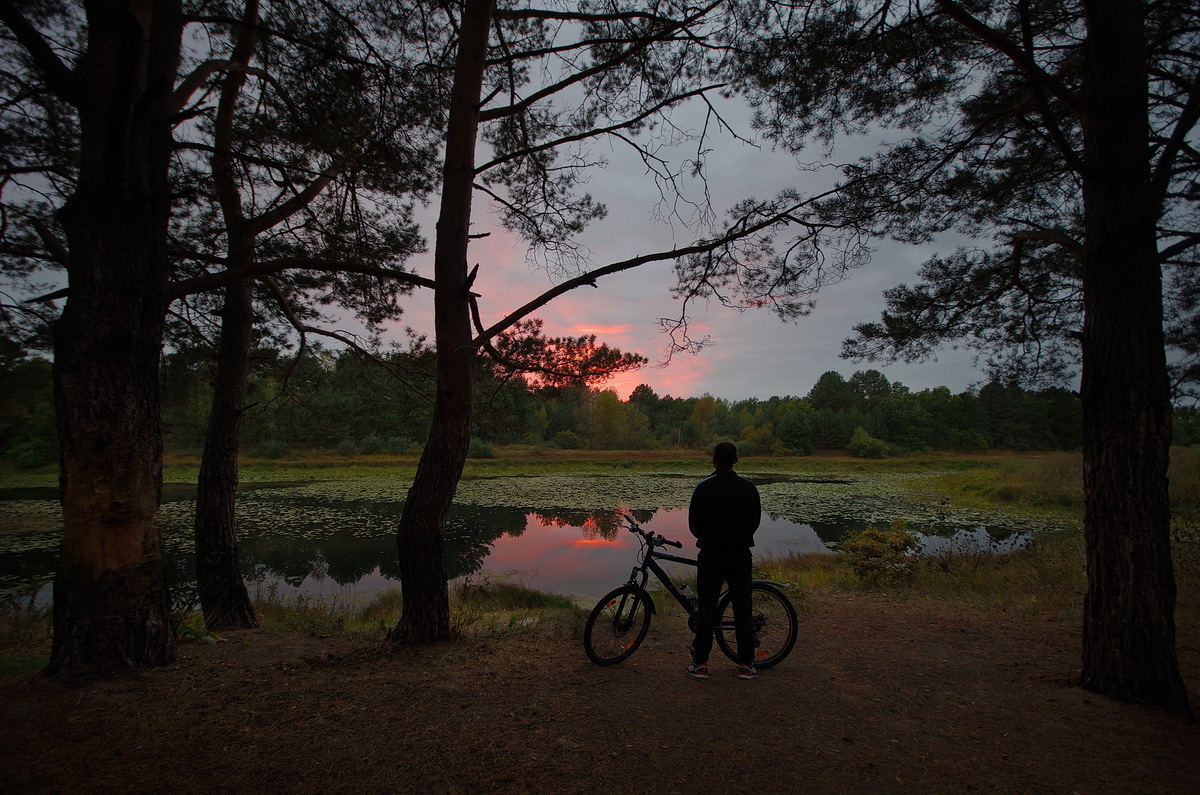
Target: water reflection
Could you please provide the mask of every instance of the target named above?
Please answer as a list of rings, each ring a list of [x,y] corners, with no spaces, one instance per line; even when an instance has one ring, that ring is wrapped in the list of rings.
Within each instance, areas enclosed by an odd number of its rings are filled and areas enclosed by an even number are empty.
[[[399,586],[399,570],[394,532],[404,501],[378,495],[365,499],[337,493],[336,484],[256,484],[245,492],[239,508],[241,564],[250,588],[288,596],[299,595],[367,598],[376,592]],[[445,541],[445,570],[451,579],[481,574],[511,579],[542,591],[573,595],[586,602],[624,581],[635,562],[638,540],[624,530],[616,510],[546,509],[455,504],[448,519]],[[57,533],[17,529],[0,535],[0,599],[48,603],[57,555]],[[178,603],[186,604],[195,596],[192,530],[194,492],[178,487],[170,489],[159,519],[168,559],[168,576]],[[849,531],[864,528],[871,523],[853,520],[803,523],[765,514],[756,538],[755,558],[801,553],[824,554]],[[919,527],[926,554],[960,551],[972,545],[980,551],[1007,551],[1024,543],[1028,536],[1010,531],[992,532],[983,527]],[[696,551],[687,527],[686,509],[634,510],[639,524],[685,544],[679,555],[694,555]],[[54,489],[0,495],[18,501],[55,500]]]

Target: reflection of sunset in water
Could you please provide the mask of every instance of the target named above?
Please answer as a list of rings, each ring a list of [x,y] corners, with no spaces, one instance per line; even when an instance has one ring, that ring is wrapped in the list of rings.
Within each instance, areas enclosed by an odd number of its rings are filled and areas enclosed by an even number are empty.
[[[519,536],[503,535],[491,542],[491,551],[483,563],[483,570],[495,576],[507,577],[538,590],[584,597],[596,597],[625,581],[635,563],[640,541],[618,524],[617,512],[590,514],[582,511],[577,515],[529,513],[525,530]],[[824,552],[828,550],[808,526],[770,518],[766,515],[756,537],[755,556],[782,555],[792,552]],[[695,557],[697,550],[687,527],[687,510],[660,510],[639,519],[642,527],[684,544],[681,549],[669,552],[685,557]],[[688,568],[677,564],[667,564],[675,571]]]
[[[568,594],[586,603],[626,581],[637,558],[638,543],[619,519],[623,496],[598,496],[588,478],[539,480],[508,480],[501,478],[486,484],[505,493],[495,502],[456,502],[445,529],[445,563],[448,579],[481,573],[548,592]],[[243,573],[252,591],[276,592],[279,597],[312,596],[363,598],[400,585],[395,529],[402,507],[389,484],[382,492],[343,492],[324,484],[259,484],[241,497],[239,551]],[[836,542],[847,532],[869,526],[865,518],[837,518],[800,524],[764,514],[755,537],[755,558],[793,554],[828,554],[827,542]],[[177,490],[158,517],[166,550],[169,586],[187,597],[196,572],[193,537],[194,491]],[[14,595],[35,605],[49,604],[58,548],[48,544],[42,548],[0,550],[0,599]],[[1003,551],[1025,542],[1026,533],[993,532],[979,525],[954,528],[954,536],[923,538],[923,549],[934,554],[955,545]],[[631,510],[641,526],[684,545],[670,554],[696,557],[685,508]],[[614,509],[533,508],[528,505],[570,501],[582,489],[585,497],[573,501],[613,505]],[[639,482],[678,504],[678,478],[665,485],[649,478]],[[58,492],[48,489],[33,500],[56,503]],[[529,492],[528,502],[522,502],[521,488]]]

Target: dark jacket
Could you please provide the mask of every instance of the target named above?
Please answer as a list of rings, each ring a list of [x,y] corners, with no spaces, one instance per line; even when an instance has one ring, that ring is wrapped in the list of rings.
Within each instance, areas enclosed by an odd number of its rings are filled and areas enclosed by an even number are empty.
[[[689,529],[696,538],[698,548],[705,550],[733,551],[750,549],[754,544],[753,536],[761,521],[761,504],[757,489],[752,482],[739,476],[732,470],[718,470],[696,486],[689,507]]]

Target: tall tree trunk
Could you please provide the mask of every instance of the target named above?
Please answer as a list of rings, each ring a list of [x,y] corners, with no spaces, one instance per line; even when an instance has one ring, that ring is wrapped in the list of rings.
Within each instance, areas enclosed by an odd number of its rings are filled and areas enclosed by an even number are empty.
[[[166,112],[179,58],[181,22],[178,0],[115,0],[88,5],[88,48],[77,74],[80,84],[80,168],[77,189],[60,214],[69,247],[69,298],[55,329],[54,391],[61,447],[60,489],[65,528],[54,586],[54,638],[48,672],[77,669],[111,670],[168,664],[175,656],[161,542],[154,518],[161,496],[161,437],[158,368],[165,313],[168,264],[166,241],[170,206],[168,176],[172,139]]]
[[[397,535],[403,602],[402,617],[389,636],[396,642],[432,642],[444,639],[449,633],[449,604],[443,557],[443,527],[456,491],[469,447],[475,384],[475,357],[470,324],[467,257],[481,92],[493,5],[492,0],[466,0],[461,27],[448,125],[440,212],[436,227],[435,263],[435,340],[437,363],[437,389],[432,427],[404,508]]]
[[[208,628],[255,628],[258,621],[241,574],[236,537],[235,505],[239,477],[238,462],[248,380],[253,322],[253,283],[248,279],[235,282],[226,287],[211,409],[198,483],[195,531],[196,569],[201,605]]]
[[[1145,701],[1177,713],[1190,712],[1176,656],[1174,614],[1176,595],[1171,556],[1167,474],[1171,425],[1170,396],[1164,349],[1161,272],[1157,256],[1155,223],[1159,213],[1152,190],[1147,104],[1147,65],[1141,3],[1136,0],[1093,0],[1085,3],[1088,39],[1084,100],[1085,170],[1083,182],[1086,228],[1083,274],[1085,315],[1081,393],[1085,420],[1083,445],[1088,586],[1084,606],[1082,687],[1121,698]]]
[[[203,613],[209,629],[221,627],[256,628],[258,622],[241,574],[236,541],[236,497],[239,475],[238,462],[248,380],[253,322],[253,282],[247,279],[234,282],[226,287],[210,415],[198,484],[195,529],[197,579]],[[245,70],[232,68],[225,76],[213,128],[215,149],[212,159],[213,180],[224,220],[230,269],[253,262],[255,231],[247,225],[233,165],[234,129],[237,102],[245,82]],[[246,67],[253,53],[259,10],[258,0],[247,0],[243,26],[239,28],[231,60]]]

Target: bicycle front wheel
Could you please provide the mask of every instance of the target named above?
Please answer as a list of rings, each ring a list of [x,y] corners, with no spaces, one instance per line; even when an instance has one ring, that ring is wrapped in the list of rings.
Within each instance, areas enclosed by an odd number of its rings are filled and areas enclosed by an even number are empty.
[[[754,664],[756,668],[765,669],[777,664],[787,657],[795,645],[798,632],[798,625],[796,613],[790,601],[777,587],[763,582],[754,582],[751,587],[752,617],[754,632]],[[731,594],[725,593],[718,605],[719,624],[714,638],[722,652],[733,661],[737,662],[737,645]]]
[[[613,590],[598,602],[587,619],[584,630],[584,648],[589,658],[598,665],[613,665],[626,659],[637,649],[647,633],[653,607],[648,594],[637,586],[627,585]]]

